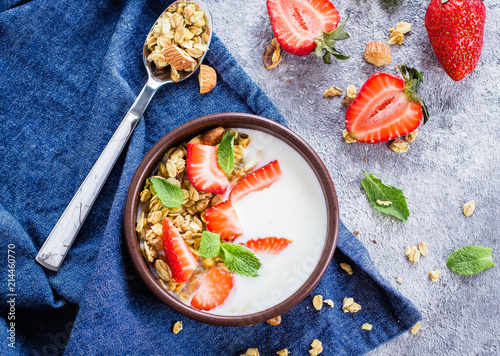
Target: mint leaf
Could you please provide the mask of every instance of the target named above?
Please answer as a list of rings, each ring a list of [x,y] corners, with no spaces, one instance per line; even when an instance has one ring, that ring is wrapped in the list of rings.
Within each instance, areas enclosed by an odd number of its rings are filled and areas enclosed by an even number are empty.
[[[410,214],[407,205],[405,197],[402,190],[382,183],[380,179],[371,174],[368,175],[365,171],[363,173],[365,177],[361,182],[367,196],[372,206],[377,210],[383,213],[391,215],[403,221],[407,220]]]
[[[222,243],[221,246],[220,256],[227,267],[232,271],[238,274],[243,276],[256,277],[258,276],[258,270],[261,265],[260,261],[251,250],[246,247],[242,245],[229,243]]]
[[[233,145],[234,147],[234,136],[229,132],[227,130],[221,141],[218,147],[217,156],[218,164],[222,171],[229,175],[233,171],[235,163]]]
[[[492,257],[492,248],[489,248],[481,246],[472,245],[461,248],[454,252],[448,257],[447,266],[448,268],[457,273],[463,275],[469,275],[476,274],[493,266],[494,264]]]
[[[202,257],[207,258],[214,258],[218,256],[220,252],[220,248],[221,244],[220,239],[220,234],[214,233],[207,231],[203,231],[201,239],[200,244],[199,252]]]
[[[152,184],[152,190],[153,194],[157,195],[164,207],[170,208],[177,209],[181,208],[181,205],[184,198],[184,194],[181,188],[169,182],[165,179],[158,177],[151,177],[150,181]]]

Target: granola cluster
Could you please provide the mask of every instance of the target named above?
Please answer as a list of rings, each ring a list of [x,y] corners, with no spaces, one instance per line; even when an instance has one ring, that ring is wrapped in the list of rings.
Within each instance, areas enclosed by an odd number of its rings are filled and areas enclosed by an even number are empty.
[[[171,75],[171,79],[175,82],[180,79],[180,71],[190,72],[196,68],[198,59],[208,50],[208,42],[210,37],[207,29],[205,12],[195,3],[190,1],[180,1],[179,3],[171,5],[162,15],[157,21],[146,40],[147,47],[150,52],[146,59],[150,62],[154,62],[157,68],[160,69],[170,66]]]
[[[140,194],[140,212],[136,224],[136,231],[144,258],[156,273],[155,277],[164,288],[177,294],[181,300],[187,301],[201,281],[198,275],[215,266],[224,271],[229,271],[220,258],[200,258],[199,251],[202,233],[207,230],[206,222],[204,218],[206,210],[222,201],[222,197],[216,194],[203,192],[196,189],[190,181],[186,172],[187,142],[178,146],[170,148],[159,163],[154,176],[159,176],[182,189],[184,196],[181,208],[177,209],[166,208],[152,191],[152,185],[149,179],[146,180],[144,188]],[[167,217],[176,227],[191,251],[197,259],[201,259],[201,263],[187,282],[183,283],[176,283],[172,278],[172,274],[163,254],[162,235],[162,220]],[[250,140],[249,136],[235,130],[229,129],[235,138],[235,167],[229,179],[233,185],[256,166],[257,162],[250,162],[244,163],[243,158],[244,147],[248,145]],[[218,144],[226,130],[222,128],[217,128],[194,138],[189,143]]]

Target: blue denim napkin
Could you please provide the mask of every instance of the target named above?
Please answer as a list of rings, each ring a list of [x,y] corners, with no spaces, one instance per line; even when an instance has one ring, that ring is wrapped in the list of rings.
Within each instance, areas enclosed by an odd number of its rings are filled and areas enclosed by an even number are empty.
[[[193,118],[217,112],[250,112],[287,124],[285,120],[266,96],[250,79],[215,35],[206,61],[217,70],[219,83],[210,94],[200,95],[196,78],[162,88],[157,92],[124,152],[118,161],[58,274],[44,269],[35,262],[35,255],[146,81],[141,55],[144,39],[152,23],[168,4],[157,1],[114,1],[8,0],[0,3],[0,244],[4,277],[0,303],[2,336],[1,353],[23,355],[161,354],[166,355],[238,355],[250,347],[256,347],[266,356],[286,347],[294,354],[306,354],[313,339],[322,340],[326,355],[355,355],[364,353],[401,334],[422,318],[416,308],[380,275],[361,243],[341,224],[338,248],[326,274],[311,296],[283,315],[281,326],[271,326],[266,323],[247,327],[217,327],[198,323],[174,312],[154,298],[134,271],[123,243],[122,214],[126,192],[136,167],[148,149],[171,129]],[[320,294],[335,301],[334,309],[325,306],[319,313],[312,308],[312,295]],[[363,308],[357,314],[343,313],[341,308],[343,297],[353,297]],[[177,319],[183,321],[184,329],[176,336],[170,330]],[[350,276],[339,268],[340,261],[351,264],[354,273]],[[361,330],[363,323],[373,324],[373,331]]]

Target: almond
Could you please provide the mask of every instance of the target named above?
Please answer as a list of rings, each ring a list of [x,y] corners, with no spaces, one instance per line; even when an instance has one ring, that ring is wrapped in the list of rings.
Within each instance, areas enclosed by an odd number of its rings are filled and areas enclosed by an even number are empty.
[[[197,62],[191,57],[182,49],[174,45],[169,45],[164,48],[162,53],[166,61],[174,68],[178,71],[183,70],[195,63]]]
[[[392,59],[390,48],[386,45],[377,41],[373,41],[368,43],[365,49],[364,58],[367,62],[371,63],[379,67],[387,65],[391,63]]]
[[[215,70],[211,67],[207,65],[200,65],[199,79],[200,89],[200,93],[202,94],[210,92],[216,85],[217,81],[217,78]]]

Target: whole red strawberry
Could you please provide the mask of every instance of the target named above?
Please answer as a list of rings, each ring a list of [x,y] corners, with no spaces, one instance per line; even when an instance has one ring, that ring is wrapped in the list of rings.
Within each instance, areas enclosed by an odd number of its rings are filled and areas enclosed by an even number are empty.
[[[461,80],[467,75],[473,72],[477,65],[479,60],[483,44],[484,27],[486,15],[486,11],[485,6],[482,0],[431,0],[425,16],[425,25],[434,51],[438,60],[446,72],[453,80],[457,81]]]

